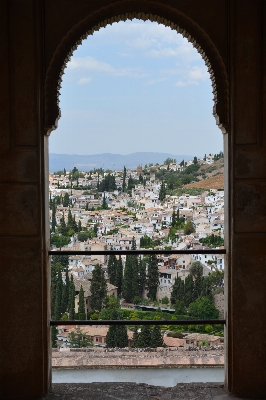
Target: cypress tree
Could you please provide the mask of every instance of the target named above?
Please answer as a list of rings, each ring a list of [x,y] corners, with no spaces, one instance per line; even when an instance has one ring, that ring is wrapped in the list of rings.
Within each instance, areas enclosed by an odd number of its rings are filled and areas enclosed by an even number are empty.
[[[56,293],[57,281],[57,269],[55,263],[52,263],[51,266],[51,315],[54,316],[55,308]]]
[[[63,199],[63,205],[64,207],[68,207],[70,204],[69,194],[66,192]],[[71,183],[72,185],[72,182]]]
[[[102,208],[106,210],[107,208],[108,210],[108,206],[106,201],[105,192],[104,195],[102,203]]]
[[[117,286],[117,295],[120,296],[122,291],[123,273],[123,266],[121,256],[119,256],[119,258],[116,262],[116,273],[115,286]]]
[[[202,276],[198,274],[197,273],[194,283],[194,293],[193,291],[194,296],[192,297],[194,297],[193,301],[194,301],[198,298],[201,297],[202,293]]]
[[[78,232],[82,231],[81,221],[79,219],[78,224]]]
[[[160,201],[164,201],[164,200],[166,196],[166,189],[164,181],[162,181],[162,182],[159,193],[159,199]]]
[[[64,211],[63,214],[61,218],[60,219],[60,232],[63,236],[67,236],[67,227],[65,222]]]
[[[84,291],[82,285],[81,285],[79,293],[79,303],[78,310],[79,318],[80,320],[84,320],[86,319],[85,306],[84,295]]]
[[[122,287],[122,292],[124,297],[127,302],[132,302],[134,297],[138,295],[139,289],[138,264],[138,260],[137,256],[133,255],[127,255],[126,258],[125,268]],[[135,239],[133,236],[131,249],[134,250],[136,249],[136,244]]]
[[[112,325],[110,325],[107,334],[106,339],[106,343],[107,347],[111,348],[112,347],[117,347],[121,348],[128,347],[128,340],[127,329],[125,325],[118,326]],[[111,319],[114,320],[123,320],[123,317],[121,313],[117,309],[112,311],[112,315]]]
[[[75,219],[75,215],[74,215],[72,224],[72,228],[76,234],[77,231],[78,233],[78,227],[77,223]]]
[[[61,308],[61,312],[64,313],[68,311],[68,307],[69,291],[69,282],[68,267],[66,268],[65,277],[65,284],[63,284],[62,295],[62,301]]]
[[[116,275],[117,263],[116,256],[114,255],[110,255],[108,259],[107,269],[109,278],[111,284],[115,285],[116,281]]]
[[[57,330],[56,326],[52,326],[51,330],[51,334],[52,348],[57,348]]]
[[[69,262],[69,256],[65,255],[53,255],[52,258],[52,263],[55,264],[56,264],[60,263],[61,265],[61,270],[67,268],[68,268]]]
[[[75,287],[73,279],[73,275],[71,273],[71,277],[69,287],[69,297],[68,306],[69,318],[70,320],[74,320],[75,318]]]
[[[85,207],[85,211],[88,211],[89,210],[88,206],[88,202],[87,202]]]
[[[128,347],[128,340],[127,327],[124,325],[120,325],[122,326],[116,326],[115,338],[117,347],[122,348]]]
[[[188,307],[191,302],[193,302],[194,296],[194,282],[191,274],[190,274],[186,277],[185,282],[185,289],[184,302],[186,307]]]
[[[117,347],[116,344],[116,326],[114,325],[110,325],[107,332],[106,339],[106,345],[108,348],[112,348]]]
[[[104,272],[99,264],[97,264],[92,272],[91,289],[90,287],[91,293],[91,307],[94,311],[95,310],[101,311],[106,300],[107,294],[107,286],[104,274]]]
[[[55,200],[53,200],[52,205],[52,232],[55,232],[55,229],[57,225],[56,220],[56,209]]]
[[[54,319],[59,320],[61,317],[62,298],[62,290],[63,286],[61,270],[59,270],[58,273],[57,277],[56,292],[55,300],[54,315]]]
[[[160,347],[165,347],[162,335],[160,328],[160,326],[156,325],[155,325],[152,330],[151,335],[151,347],[155,348]]]
[[[73,219],[72,214],[70,209],[69,208],[68,215],[67,230],[73,229]]]
[[[182,301],[184,301],[184,282],[181,278],[177,276],[175,279],[175,281],[172,287],[172,290],[170,300],[172,305],[174,305],[175,304],[177,300]]]
[[[175,226],[177,221],[176,214],[175,210],[173,210],[172,217],[172,221],[171,224],[173,228]]]
[[[123,192],[125,192],[126,188],[126,167],[124,166],[123,176],[122,191]]]
[[[138,348],[146,348],[151,347],[152,343],[151,342],[151,329],[150,325],[145,325],[141,327],[141,332],[139,333],[138,342]]]
[[[148,293],[147,294],[148,298],[152,300],[156,300],[157,289],[159,284],[159,280],[158,261],[156,255],[151,255],[149,256],[148,267],[147,279],[146,288],[148,289]]]
[[[138,266],[138,293],[139,297],[143,298],[143,292],[145,288],[146,284],[146,258],[143,258],[145,259],[139,261]]]

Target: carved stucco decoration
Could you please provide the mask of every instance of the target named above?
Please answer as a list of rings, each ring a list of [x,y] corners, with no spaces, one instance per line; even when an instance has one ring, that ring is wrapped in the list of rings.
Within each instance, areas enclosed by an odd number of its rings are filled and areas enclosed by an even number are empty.
[[[139,0],[130,0],[128,1],[118,1],[104,8],[99,9],[88,15],[72,28],[62,39],[55,50],[46,73],[45,86],[45,128],[46,134],[50,134],[52,130],[56,129],[60,115],[59,100],[62,77],[64,70],[74,51],[82,42],[87,36],[109,24],[116,22],[130,20],[135,18],[164,24],[182,35],[195,47],[202,57],[209,71],[213,89],[214,101],[213,113],[217,124],[221,129],[226,134],[228,122],[229,85],[226,69],[221,56],[211,39],[203,29],[194,21],[189,17],[176,9],[159,2]]]

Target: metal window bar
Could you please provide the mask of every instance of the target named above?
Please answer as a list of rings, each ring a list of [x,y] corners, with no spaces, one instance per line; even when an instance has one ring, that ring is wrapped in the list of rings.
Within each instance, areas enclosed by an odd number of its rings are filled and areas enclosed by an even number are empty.
[[[226,325],[226,319],[215,320],[69,320],[65,321],[59,320],[50,320],[50,326],[67,325],[137,325],[135,326],[144,325],[206,325],[210,324],[215,325]],[[88,251],[90,250],[82,251],[71,251],[66,250],[62,251],[48,251],[48,255],[117,255],[138,255],[142,254],[144,255],[159,254],[157,255],[166,254],[204,254],[226,254],[226,249],[217,249],[195,250],[190,249],[186,250],[122,250]]]

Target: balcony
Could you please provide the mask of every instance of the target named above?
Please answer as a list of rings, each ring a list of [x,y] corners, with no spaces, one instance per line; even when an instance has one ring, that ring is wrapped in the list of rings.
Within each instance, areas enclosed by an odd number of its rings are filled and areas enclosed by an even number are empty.
[[[96,350],[86,349],[68,349],[61,351],[54,351],[52,357],[54,390],[65,390],[66,386],[75,388],[75,384],[82,385],[84,396],[91,390],[101,390],[101,383],[109,382],[110,391],[119,391],[120,386],[115,386],[115,382],[120,383],[125,390],[132,391],[132,385],[141,390],[155,390],[156,386],[164,387],[164,391],[171,393],[172,388],[180,388],[182,394],[185,390],[195,391],[204,390],[208,396],[224,392],[221,386],[224,379],[224,357],[222,349],[214,349],[210,354],[204,351],[189,352],[179,349],[161,348],[145,350],[141,349],[105,349],[101,348]],[[226,324],[226,320],[201,320],[197,319],[191,320],[173,320],[169,318],[169,320],[81,320],[63,321],[59,320],[50,322],[50,326],[65,325],[79,325],[83,326],[106,325],[191,325]],[[116,251],[112,250],[98,251],[50,251],[48,255],[126,255],[131,254],[138,255],[143,254],[147,255],[154,254],[197,254],[201,253],[216,254],[225,254],[227,250],[194,250],[136,250]],[[128,393],[125,398],[137,398]],[[210,399],[216,397],[201,397]]]

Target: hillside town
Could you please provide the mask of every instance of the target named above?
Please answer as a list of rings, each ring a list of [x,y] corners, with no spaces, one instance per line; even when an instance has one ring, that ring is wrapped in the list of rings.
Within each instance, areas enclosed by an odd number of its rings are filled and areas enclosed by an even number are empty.
[[[200,266],[201,280],[218,271],[222,277],[210,296],[221,318],[223,314],[223,284],[224,254],[164,254],[164,250],[188,250],[224,249],[224,187],[206,188],[206,182],[222,175],[222,153],[215,155],[208,155],[201,159],[194,158],[186,163],[168,159],[161,165],[138,166],[135,170],[108,171],[98,170],[82,172],[75,167],[70,171],[63,170],[49,175],[51,250],[82,250],[97,251],[110,250],[151,249],[162,250],[161,254],[155,257],[155,272],[150,272],[151,259],[141,256],[137,262],[142,268],[144,276],[143,284],[138,283],[137,291],[129,293],[125,283],[127,274],[127,255],[118,257],[102,255],[73,255],[68,257],[60,274],[64,286],[70,276],[74,286],[74,305],[72,319],[82,312],[83,319],[90,318],[96,310],[100,311],[103,305],[95,306],[92,299],[92,280],[97,268],[101,269],[105,282],[105,295],[119,299],[119,307],[133,309],[138,305],[155,306],[174,311],[176,302],[183,301],[183,314],[187,312],[190,302],[175,294],[177,290],[174,285],[182,281],[185,286],[193,274],[192,284],[197,285],[197,273],[192,274],[192,266]],[[57,337],[61,344],[65,342],[68,330],[63,327]],[[106,329],[99,326],[105,334],[95,334],[90,337],[103,337],[98,344],[106,343]],[[66,320],[69,316],[67,305],[56,317],[64,315]],[[148,283],[152,276],[156,276],[156,281],[153,287]],[[132,331],[128,336],[129,346],[133,343]],[[190,299],[192,301],[202,297],[202,292]],[[52,255],[52,264],[60,259]],[[117,274],[120,262],[120,282]],[[199,190],[197,185],[201,182],[205,182]],[[85,304],[80,310],[80,301]],[[115,266],[115,273],[112,269],[112,262]],[[138,276],[142,275],[138,266]]]

